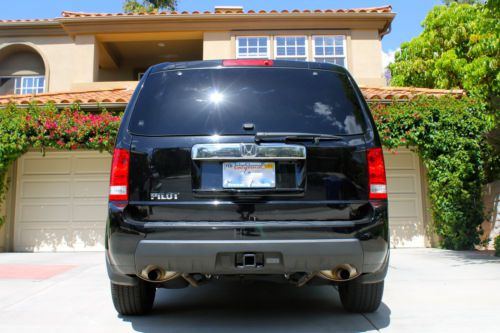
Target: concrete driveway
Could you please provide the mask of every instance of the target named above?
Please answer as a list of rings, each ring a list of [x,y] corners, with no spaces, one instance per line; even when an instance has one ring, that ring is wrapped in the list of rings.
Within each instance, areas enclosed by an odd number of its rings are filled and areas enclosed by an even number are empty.
[[[432,249],[392,250],[391,267],[386,283],[384,302],[377,313],[364,315],[346,313],[341,307],[337,292],[332,287],[310,287],[302,288],[264,283],[245,285],[219,282],[200,287],[177,290],[160,290],[157,294],[154,311],[149,317],[122,317],[117,315],[112,306],[105,269],[103,253],[72,253],[36,254],[0,253],[0,332],[171,332],[288,332],[388,332],[498,332],[498,317],[500,313],[500,259],[484,253],[447,251]]]

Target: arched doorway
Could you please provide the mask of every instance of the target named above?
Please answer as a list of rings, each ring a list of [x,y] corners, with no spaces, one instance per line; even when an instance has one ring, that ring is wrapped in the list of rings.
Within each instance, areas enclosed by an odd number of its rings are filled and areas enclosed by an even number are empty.
[[[19,94],[31,94],[42,93],[46,91],[46,67],[43,59],[39,53],[31,46],[23,44],[12,44],[0,49],[0,95]]]

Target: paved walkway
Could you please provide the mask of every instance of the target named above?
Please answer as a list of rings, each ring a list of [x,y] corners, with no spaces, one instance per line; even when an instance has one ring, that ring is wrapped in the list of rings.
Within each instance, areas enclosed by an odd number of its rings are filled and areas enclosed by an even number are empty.
[[[498,332],[500,311],[500,259],[483,253],[445,251],[433,249],[392,250],[390,270],[386,283],[384,302],[378,312],[368,315],[348,314],[342,309],[337,292],[331,287],[309,287],[303,288],[265,283],[246,285],[219,282],[206,285],[197,289],[161,290],[157,293],[154,312],[148,317],[119,317],[112,306],[105,269],[103,253],[74,253],[36,254],[0,253],[0,332],[67,332],[71,333],[82,332],[197,332],[260,332],[301,332],[305,333],[328,332],[458,332]],[[33,269],[35,278],[28,275]]]

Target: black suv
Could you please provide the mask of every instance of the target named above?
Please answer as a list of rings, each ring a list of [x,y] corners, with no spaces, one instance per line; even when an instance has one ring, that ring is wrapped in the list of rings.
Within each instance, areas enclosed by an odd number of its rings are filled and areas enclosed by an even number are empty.
[[[120,314],[137,315],[152,310],[156,288],[175,288],[200,285],[214,279],[267,279],[299,286],[328,284],[337,287],[344,309],[356,312],[375,312],[381,302],[389,255],[386,179],[381,144],[369,109],[353,79],[344,68],[332,64],[273,60],[222,60],[158,64],[148,69],[133,95],[124,115],[118,135],[112,164],[106,237],[106,257],[113,301]]]

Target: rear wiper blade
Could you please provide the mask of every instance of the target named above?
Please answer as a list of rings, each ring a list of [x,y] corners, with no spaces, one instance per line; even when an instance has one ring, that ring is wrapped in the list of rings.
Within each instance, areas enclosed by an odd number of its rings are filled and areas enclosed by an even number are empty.
[[[319,143],[319,141],[338,141],[344,139],[340,136],[326,134],[314,133],[292,132],[259,132],[255,134],[255,142],[269,142],[300,141],[312,141],[315,143]]]

